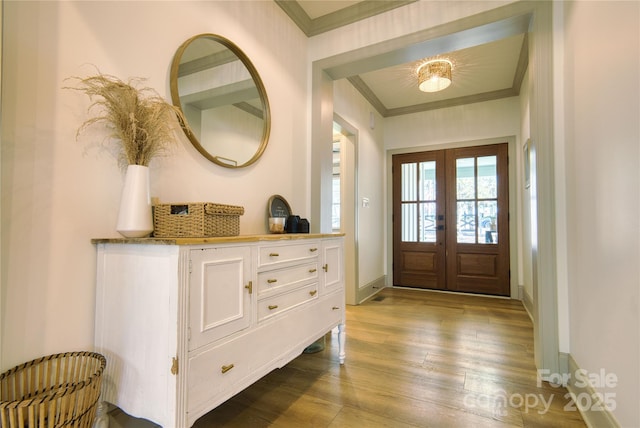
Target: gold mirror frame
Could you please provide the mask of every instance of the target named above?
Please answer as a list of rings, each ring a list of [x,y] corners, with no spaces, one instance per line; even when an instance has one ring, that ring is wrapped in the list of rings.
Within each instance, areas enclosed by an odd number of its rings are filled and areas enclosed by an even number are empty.
[[[193,132],[188,122],[181,123],[183,129],[186,135],[197,150],[205,157],[212,162],[223,167],[230,168],[240,168],[248,166],[256,162],[263,153],[267,145],[270,133],[270,127],[271,123],[269,102],[267,96],[263,83],[257,71],[245,53],[232,42],[224,37],[210,33],[203,33],[192,37],[184,42],[178,49],[175,54],[172,63],[170,73],[170,89],[173,104],[177,107],[184,113],[179,91],[178,82],[179,70],[183,56],[188,47],[196,40],[203,39],[209,39],[225,47],[235,55],[242,63],[249,73],[258,92],[262,106],[262,117],[263,121],[262,132],[262,137],[257,150],[249,160],[240,164],[235,164],[231,163],[226,159],[207,150],[197,137]]]

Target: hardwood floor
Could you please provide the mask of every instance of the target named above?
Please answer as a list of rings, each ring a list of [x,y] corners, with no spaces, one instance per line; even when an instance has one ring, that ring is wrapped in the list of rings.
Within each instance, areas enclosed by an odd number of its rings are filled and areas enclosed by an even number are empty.
[[[313,354],[303,354],[283,368],[275,371],[197,421],[196,427],[490,427],[502,426],[525,427],[585,427],[578,411],[564,411],[567,390],[543,383],[537,387],[537,373],[533,361],[533,330],[531,322],[520,301],[400,289],[384,289],[376,298],[361,305],[347,307],[347,359],[344,366],[338,365],[336,333],[327,334],[325,351]]]
[[[194,427],[329,427],[334,428],[359,427],[586,427],[578,411],[564,411],[567,390],[543,382],[538,387],[536,369],[533,362],[533,326],[521,303],[513,300],[405,289],[384,289],[373,299],[361,305],[347,307],[346,348],[347,358],[343,367],[338,364],[337,333],[327,334],[325,350],[314,354],[303,354],[281,369],[276,370],[197,421]],[[145,421],[134,423],[122,413],[113,417],[111,427],[156,426]]]

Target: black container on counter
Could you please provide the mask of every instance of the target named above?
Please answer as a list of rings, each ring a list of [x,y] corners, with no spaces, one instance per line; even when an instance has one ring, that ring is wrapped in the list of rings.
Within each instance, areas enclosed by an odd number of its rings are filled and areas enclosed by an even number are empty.
[[[287,233],[298,233],[298,227],[300,219],[300,217],[296,215],[290,215],[287,217],[285,229]]]

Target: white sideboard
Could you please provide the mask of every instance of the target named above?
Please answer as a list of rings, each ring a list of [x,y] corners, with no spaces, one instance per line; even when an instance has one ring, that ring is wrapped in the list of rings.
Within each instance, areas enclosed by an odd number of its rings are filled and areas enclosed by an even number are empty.
[[[106,356],[107,366],[104,374],[102,400],[117,406],[130,415],[150,420],[166,428],[190,427],[200,417],[276,368],[280,368],[302,353],[305,348],[335,327],[339,328],[339,363],[344,363],[344,328],[345,314],[343,237],[338,234],[285,234],[194,239],[97,239],[93,241],[97,248],[97,278],[95,340],[96,351]]]

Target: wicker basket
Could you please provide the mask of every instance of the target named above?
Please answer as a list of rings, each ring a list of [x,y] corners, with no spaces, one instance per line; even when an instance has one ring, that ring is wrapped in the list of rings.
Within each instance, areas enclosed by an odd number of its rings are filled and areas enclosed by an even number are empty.
[[[209,203],[186,203],[182,204],[164,204],[154,205],[154,237],[212,237],[235,236],[239,235],[239,216],[244,213],[244,207]]]
[[[92,426],[101,389],[102,374],[106,366],[105,356],[91,352],[71,352],[47,356],[20,365],[0,375],[0,427],[5,428],[42,428],[59,427],[88,428]]]

